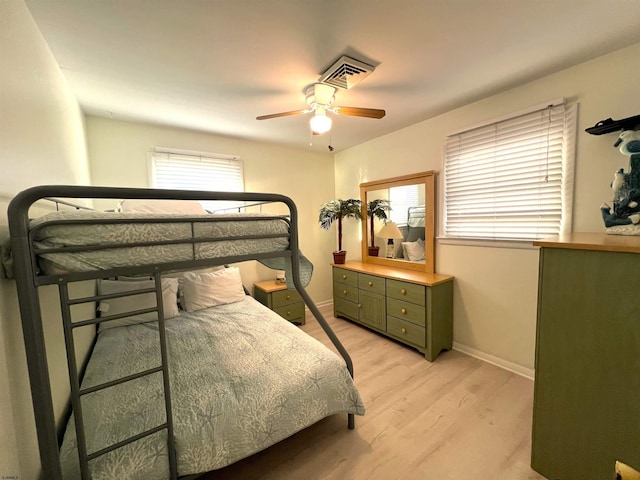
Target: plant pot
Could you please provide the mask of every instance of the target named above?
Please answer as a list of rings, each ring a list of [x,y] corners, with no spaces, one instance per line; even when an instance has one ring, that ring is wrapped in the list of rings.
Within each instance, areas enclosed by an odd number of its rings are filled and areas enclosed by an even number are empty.
[[[346,255],[347,251],[335,251],[333,252],[334,262],[336,264],[343,264],[345,263]]]
[[[375,247],[368,247],[368,254],[369,256],[378,257],[379,253],[379,247],[377,246],[373,246]]]

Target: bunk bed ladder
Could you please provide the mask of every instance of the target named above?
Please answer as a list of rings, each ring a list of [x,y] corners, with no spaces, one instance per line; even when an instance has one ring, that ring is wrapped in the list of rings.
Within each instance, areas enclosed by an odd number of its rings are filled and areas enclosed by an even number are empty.
[[[174,480],[178,479],[176,453],[172,414],[165,325],[162,301],[162,289],[161,276],[159,272],[154,272],[155,288],[115,294],[70,299],[67,279],[62,276],[58,278],[58,283],[69,374],[71,393],[71,400],[76,432],[79,461],[82,480],[91,480],[89,461],[119,448],[165,429],[167,430],[167,447],[169,459],[170,479]],[[132,313],[108,316],[73,322],[70,308],[75,305],[98,301],[102,299],[141,294],[155,292],[156,296],[156,307],[137,311],[135,313],[157,312],[158,316],[161,365],[137,373],[88,388],[80,389],[80,376],[76,359],[76,351],[73,330],[79,327],[95,324],[124,317]],[[161,424],[90,454],[87,450],[82,409],[81,396],[157,373],[162,373],[166,419],[165,423]]]

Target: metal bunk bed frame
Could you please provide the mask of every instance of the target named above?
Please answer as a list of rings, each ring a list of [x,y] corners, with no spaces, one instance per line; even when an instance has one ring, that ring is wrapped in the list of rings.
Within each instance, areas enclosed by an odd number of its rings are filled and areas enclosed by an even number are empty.
[[[71,391],[71,402],[76,423],[82,480],[90,479],[88,461],[160,430],[167,429],[170,479],[178,479],[174,439],[162,301],[161,272],[225,264],[265,258],[290,257],[293,284],[309,309],[344,360],[349,372],[353,378],[353,365],[349,355],[304,288],[300,275],[297,207],[289,197],[277,194],[167,190],[50,185],[34,187],[17,194],[8,206],[8,215],[11,244],[32,398],[43,477],[52,480],[62,480],[57,432],[51,390],[38,290],[38,286],[56,284],[59,291]],[[74,199],[142,199],[223,200],[285,204],[289,210],[289,249],[281,252],[227,256],[204,260],[192,260],[131,267],[121,267],[104,270],[45,275],[39,273],[37,262],[38,250],[34,247],[29,222],[29,209],[35,202],[52,197]],[[99,295],[70,299],[67,285],[72,282],[110,277],[119,275],[150,275],[155,281],[156,308],[135,313],[156,311],[158,315],[161,366],[122,379],[118,379],[84,390],[80,388],[81,376],[76,362],[73,328],[116,319],[126,315],[101,317],[77,322],[72,322],[70,306],[118,296]],[[95,452],[88,453],[84,444],[81,400],[82,395],[123,383],[153,373],[162,373],[166,414],[166,423]],[[193,238],[171,243],[191,243],[193,247],[204,239],[197,239]],[[348,413],[348,428],[353,429],[355,425],[354,414]],[[159,223],[157,218],[145,223]],[[143,245],[128,243],[127,247]],[[269,218],[286,218],[281,215]],[[93,220],[87,223],[102,223]]]

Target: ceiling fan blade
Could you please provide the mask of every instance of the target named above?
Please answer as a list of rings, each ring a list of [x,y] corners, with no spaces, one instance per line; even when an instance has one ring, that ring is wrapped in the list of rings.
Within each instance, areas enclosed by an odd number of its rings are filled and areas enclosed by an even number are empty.
[[[266,115],[264,115],[256,117],[257,120],[262,120],[280,117],[296,115],[308,113],[313,110],[305,109],[304,110],[300,110],[285,112],[278,113]]]
[[[385,110],[379,109],[364,108],[352,107],[345,107],[341,106],[339,107],[333,107],[332,111],[337,114],[342,115],[354,116],[371,118],[380,119],[384,117],[386,113]]]

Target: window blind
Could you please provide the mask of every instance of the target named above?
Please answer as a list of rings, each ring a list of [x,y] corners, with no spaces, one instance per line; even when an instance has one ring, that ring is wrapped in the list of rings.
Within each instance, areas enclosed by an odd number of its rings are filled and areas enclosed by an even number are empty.
[[[533,240],[570,230],[573,183],[573,145],[575,141],[575,129],[576,107],[559,104],[535,110],[500,121],[449,136],[446,141],[445,152],[444,232],[446,237],[457,238],[507,240]]]
[[[154,151],[151,155],[151,183],[154,188],[193,190],[237,192],[244,191],[243,173],[241,160],[237,157],[222,155],[164,151]],[[234,208],[237,202],[210,202],[202,201],[202,205],[209,210],[216,210]]]
[[[408,207],[420,205],[419,192],[419,185],[405,185],[407,186],[392,187],[389,192],[389,197],[390,203],[393,207],[390,211],[390,220],[395,222],[399,226],[407,225],[408,221]]]

